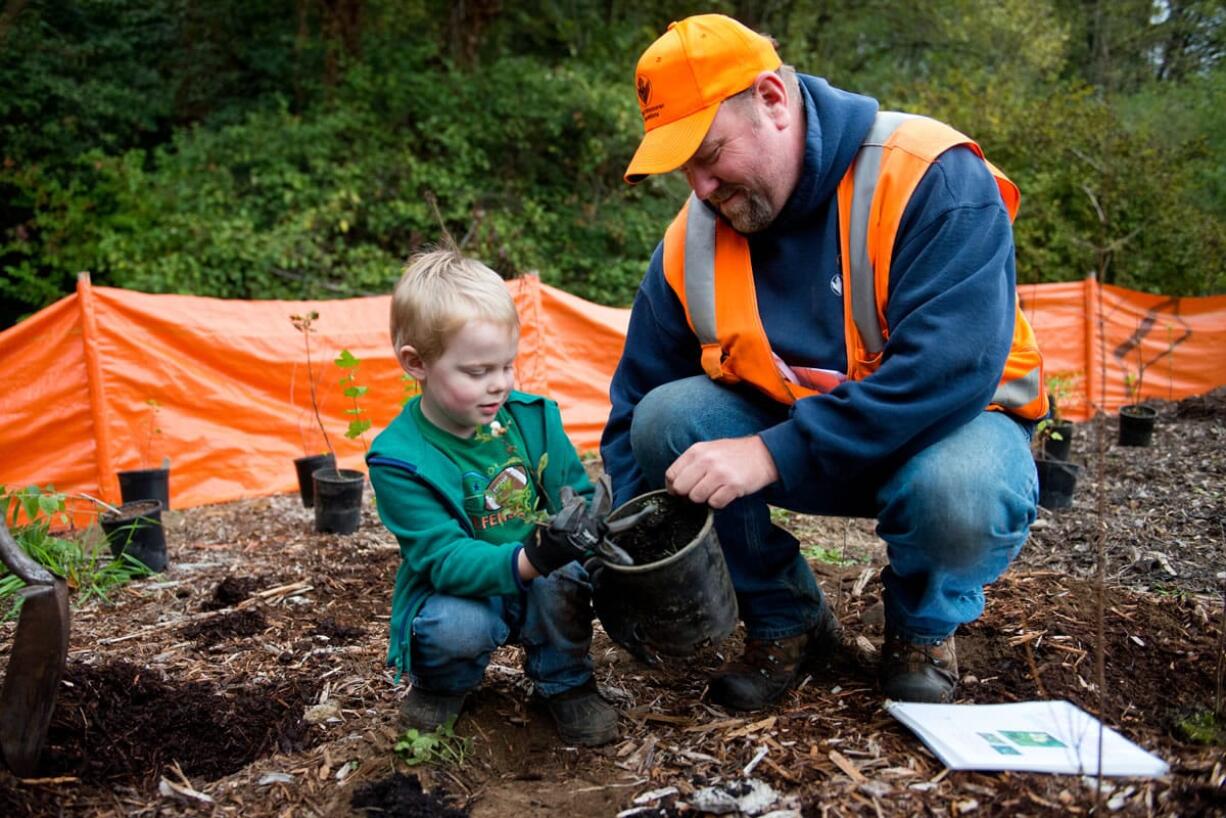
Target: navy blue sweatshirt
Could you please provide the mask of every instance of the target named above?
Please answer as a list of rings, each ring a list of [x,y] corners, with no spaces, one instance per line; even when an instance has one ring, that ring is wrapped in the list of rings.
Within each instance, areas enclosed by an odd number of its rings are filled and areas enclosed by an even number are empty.
[[[847,479],[867,470],[896,464],[974,418],[989,403],[1003,371],[1013,333],[1015,280],[1014,249],[1010,220],[990,171],[968,148],[949,149],[927,172],[906,208],[895,243],[886,316],[890,334],[879,369],[865,380],[845,382],[829,393],[798,400],[781,423],[761,432],[786,490]],[[837,187],[871,125],[879,104],[874,99],[841,91],[819,78],[799,74],[807,131],[803,170],[796,188],[771,227],[749,237],[758,308],[772,349],[791,366],[847,371],[838,230]],[[636,403],[655,386],[702,373],[699,344],[687,323],[683,307],[663,275],[662,244],[657,246],[633,304],[625,347],[610,387],[612,409],[600,450],[619,503],[647,489],[630,449],[630,428]]]

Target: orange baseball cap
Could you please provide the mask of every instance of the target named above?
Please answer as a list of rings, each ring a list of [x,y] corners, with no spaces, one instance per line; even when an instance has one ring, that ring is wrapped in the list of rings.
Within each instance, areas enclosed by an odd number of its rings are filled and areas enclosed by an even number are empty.
[[[728,16],[704,13],[671,23],[667,31],[643,53],[636,68],[636,88],[646,132],[623,177],[634,185],[647,175],[672,171],[688,161],[701,144],[722,101],[750,87],[761,72],[778,70],[782,62],[770,40]]]

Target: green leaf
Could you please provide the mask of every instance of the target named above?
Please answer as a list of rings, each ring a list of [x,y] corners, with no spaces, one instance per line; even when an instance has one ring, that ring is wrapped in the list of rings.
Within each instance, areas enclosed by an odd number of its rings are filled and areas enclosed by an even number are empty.
[[[354,356],[348,349],[342,349],[340,353],[334,362],[339,367],[343,369],[351,369],[360,365],[360,360]]]

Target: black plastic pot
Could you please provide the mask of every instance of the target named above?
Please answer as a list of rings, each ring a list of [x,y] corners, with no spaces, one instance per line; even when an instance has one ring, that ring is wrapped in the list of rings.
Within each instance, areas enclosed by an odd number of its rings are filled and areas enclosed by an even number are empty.
[[[347,469],[324,468],[313,472],[315,524],[316,531],[326,533],[349,534],[357,530],[360,523],[365,476],[362,472]]]
[[[1045,431],[1046,436],[1043,441],[1043,454],[1047,460],[1067,461],[1071,451],[1071,443],[1074,431],[1074,425],[1070,422],[1061,422],[1050,425]]]
[[[123,504],[141,500],[152,499],[160,501],[163,509],[169,509],[169,468],[153,468],[117,472]]]
[[[712,510],[658,490],[635,498],[615,510],[608,519],[615,520],[654,504],[658,509],[633,529],[612,538],[635,559],[636,565],[624,566],[597,560],[592,561],[593,607],[610,638],[649,663],[659,660],[657,654],[688,657],[704,646],[718,642],[730,634],[737,622],[738,608],[732,583],[714,528]]]
[[[164,571],[168,563],[164,530],[162,525],[160,501],[146,499],[132,502],[125,502],[114,512],[108,511],[100,514],[99,521],[113,555],[118,558],[125,552],[156,572]]]
[[[315,471],[323,469],[336,470],[335,456],[330,453],[324,453],[295,459],[294,461],[301,499],[304,507],[309,508],[313,507],[314,501],[314,486],[312,477]]]
[[[1080,471],[1080,466],[1074,463],[1041,458],[1035,458],[1035,464],[1038,475],[1039,493],[1039,505],[1050,510],[1065,509],[1071,507],[1077,479]]]
[[[1119,446],[1146,447],[1150,445],[1157,414],[1157,410],[1152,407],[1136,404],[1121,406],[1119,413]]]

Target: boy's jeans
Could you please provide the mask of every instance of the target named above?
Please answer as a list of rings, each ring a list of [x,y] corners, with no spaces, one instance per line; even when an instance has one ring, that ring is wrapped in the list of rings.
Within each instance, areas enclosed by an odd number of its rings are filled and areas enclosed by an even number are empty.
[[[461,694],[479,686],[492,651],[511,640],[525,646],[525,674],[534,681],[536,692],[549,698],[584,683],[593,675],[589,651],[592,636],[591,587],[587,573],[577,561],[545,577],[535,578],[521,594],[487,598],[469,598],[435,594],[428,597],[412,624],[410,678],[413,685],[434,693]]]
[[[770,521],[769,504],[812,515],[876,517],[878,535],[886,542],[889,565],[882,573],[888,629],[916,643],[937,643],[983,613],[983,586],[997,579],[1017,554],[1036,515],[1037,481],[1026,427],[1001,412],[986,412],[913,457],[891,474],[814,485],[786,494],[778,484],[738,500],[715,514],[716,528],[750,638],[772,639],[797,635],[818,623],[823,603],[820,589],[793,536]],[[694,442],[752,435],[787,419],[787,407],[746,397],[701,375],[660,386],[646,395],[636,409],[630,436],[635,457],[650,485],[663,487],[666,468]]]

